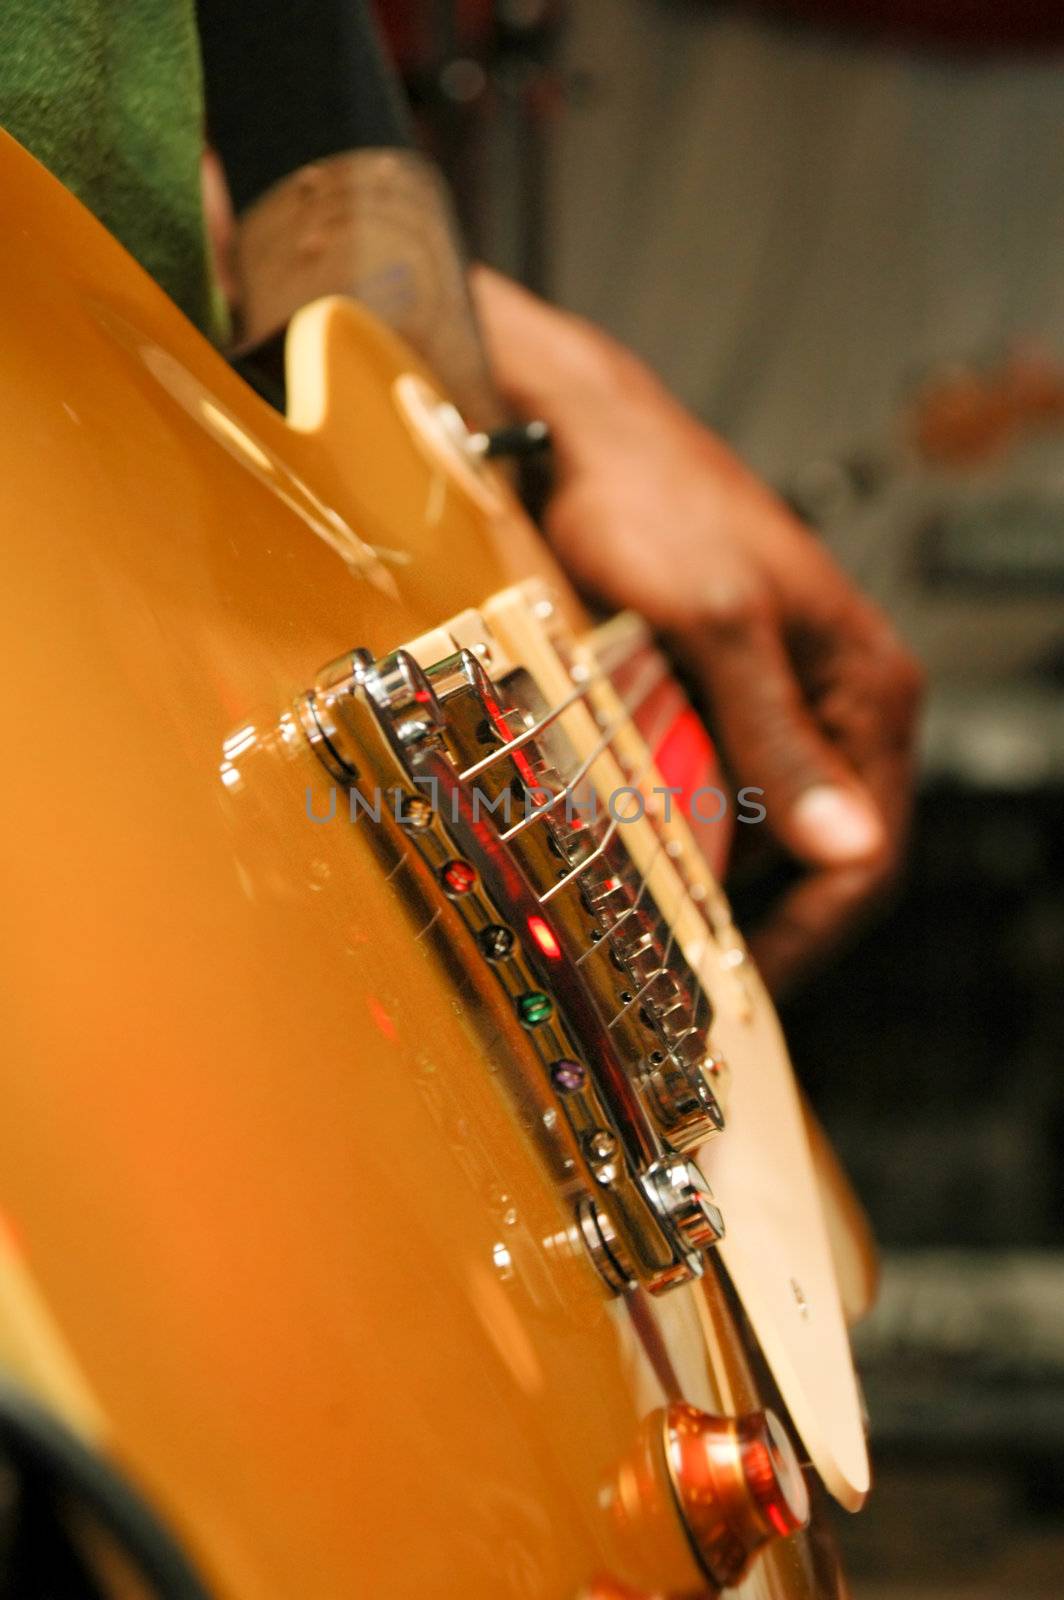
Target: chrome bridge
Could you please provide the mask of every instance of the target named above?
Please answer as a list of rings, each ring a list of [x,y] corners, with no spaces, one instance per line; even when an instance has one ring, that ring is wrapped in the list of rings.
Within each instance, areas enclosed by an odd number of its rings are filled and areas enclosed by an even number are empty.
[[[299,706],[303,730],[327,770],[377,824],[401,831],[468,929],[471,957],[489,968],[510,1018],[537,1057],[541,1093],[567,1138],[566,1187],[582,1237],[604,1280],[617,1291],[639,1284],[656,1293],[700,1274],[706,1251],[723,1236],[723,1220],[690,1153],[724,1124],[720,1101],[727,1073],[709,1044],[713,1012],[702,969],[710,956],[726,974],[745,958],[724,903],[661,779],[639,728],[691,714],[659,653],[634,618],[620,618],[579,646],[540,585],[519,586],[381,659],[359,650],[326,668]]]

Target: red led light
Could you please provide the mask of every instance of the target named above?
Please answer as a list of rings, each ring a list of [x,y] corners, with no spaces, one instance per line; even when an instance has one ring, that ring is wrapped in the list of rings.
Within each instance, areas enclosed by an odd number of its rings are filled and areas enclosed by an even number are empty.
[[[558,959],[561,955],[561,948],[557,938],[547,922],[539,916],[533,916],[528,919],[529,931],[542,953],[551,959]]]
[[[476,870],[467,862],[458,859],[448,862],[441,872],[441,880],[447,892],[455,896],[464,895],[472,889],[476,881]]]

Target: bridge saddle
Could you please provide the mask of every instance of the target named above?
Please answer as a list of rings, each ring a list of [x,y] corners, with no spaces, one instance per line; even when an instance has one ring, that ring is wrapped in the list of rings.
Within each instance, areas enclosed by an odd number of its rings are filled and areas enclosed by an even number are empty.
[[[533,1052],[549,1110],[567,1126],[571,1153],[566,1181],[579,1233],[606,1283],[618,1291],[637,1284],[657,1293],[702,1273],[705,1251],[722,1238],[724,1223],[691,1152],[722,1127],[727,1071],[710,1046],[715,991],[741,1008],[743,949],[723,899],[648,748],[691,710],[641,622],[622,616],[578,643],[540,584],[520,585],[381,659],[359,650],[326,668],[299,706],[304,731],[333,778],[347,787],[374,822],[400,832],[469,930],[471,954],[489,966],[511,1019]]]

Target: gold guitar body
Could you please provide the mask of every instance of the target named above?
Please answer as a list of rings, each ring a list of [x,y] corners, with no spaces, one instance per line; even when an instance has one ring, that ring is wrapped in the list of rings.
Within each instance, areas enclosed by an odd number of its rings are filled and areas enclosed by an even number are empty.
[[[2,368],[4,782],[0,791],[4,1045],[0,1092],[0,1361],[126,1469],[167,1519],[214,1593],[237,1600],[343,1600],[347,1596],[513,1600],[709,1593],[660,1472],[640,1473],[638,1449],[648,1415],[677,1399],[729,1416],[771,1402],[716,1269],[662,1296],[611,1296],[574,1229],[572,1209],[532,1136],[543,1099],[529,1084],[526,1044],[454,919],[398,850],[389,858],[367,827],[311,820],[327,813],[330,781],[292,711],[320,667],[357,644],[380,656],[532,576],[568,592],[506,492],[463,467],[398,401],[396,379],[417,366],[388,334],[347,303],[313,307],[293,332],[288,421],[258,399],[86,213],[9,140],[0,161],[8,234],[0,265],[5,321]],[[768,1547],[740,1586],[745,1597],[824,1598],[841,1591],[827,1556],[806,1533]],[[842,1464],[831,1487],[854,1507],[867,1483],[830,1439],[820,1454]],[[842,1192],[830,1224],[865,1273]]]

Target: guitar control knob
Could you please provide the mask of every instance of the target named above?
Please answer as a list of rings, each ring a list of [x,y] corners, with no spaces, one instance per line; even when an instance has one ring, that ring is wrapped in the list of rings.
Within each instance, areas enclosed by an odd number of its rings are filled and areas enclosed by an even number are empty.
[[[809,1516],[808,1492],[796,1453],[779,1419],[770,1411],[733,1418],[713,1416],[685,1403],[673,1403],[664,1414],[665,1453],[671,1484],[692,1545],[709,1578],[721,1588],[736,1584],[758,1551],[774,1537],[786,1537],[806,1526]]]
[[[725,1231],[723,1217],[713,1201],[708,1183],[695,1161],[676,1156],[670,1156],[652,1163],[643,1176],[644,1189],[658,1214],[676,1234],[685,1251],[696,1255],[710,1248],[722,1239]]]

